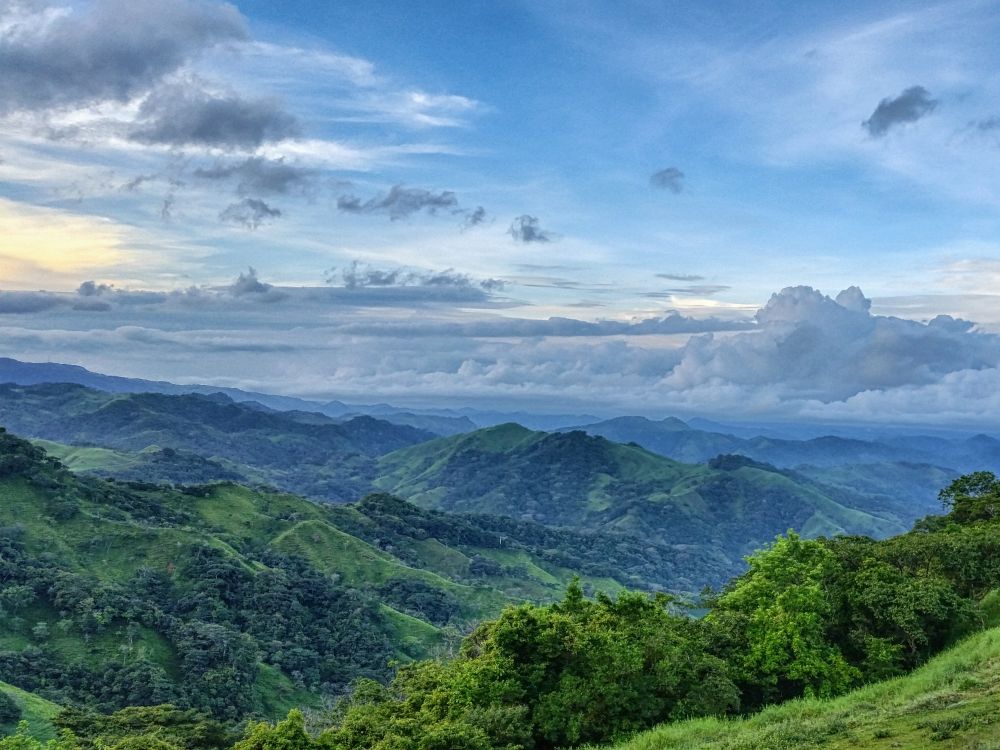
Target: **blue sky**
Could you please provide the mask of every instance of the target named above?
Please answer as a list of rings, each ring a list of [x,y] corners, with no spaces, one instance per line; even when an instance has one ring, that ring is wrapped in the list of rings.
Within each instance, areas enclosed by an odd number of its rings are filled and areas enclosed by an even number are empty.
[[[470,404],[545,405],[558,393],[560,409],[604,399],[610,411],[715,412],[854,419],[881,398],[893,419],[963,421],[983,412],[986,387],[960,396],[947,378],[980,378],[995,367],[1000,271],[1000,9],[996,3],[376,2],[215,2],[211,0],[5,0],[0,7],[0,316],[7,356],[56,359],[129,374],[247,386],[320,397],[403,398],[426,405],[457,397]],[[778,352],[748,383],[722,349],[766,341],[767,300],[786,287],[818,288],[830,298],[856,284],[868,299],[846,348],[866,352],[869,373],[846,390],[785,382],[788,331],[846,325],[808,294],[782,293],[772,310],[799,299],[798,316],[771,332]],[[267,339],[291,328],[307,332],[270,377]],[[383,332],[404,322],[423,326],[419,352]],[[252,298],[263,306],[236,314],[206,297]],[[940,314],[971,320],[975,326],[933,331],[925,324]],[[215,359],[204,355],[209,342],[240,338],[249,340]],[[137,335],[149,349],[129,357],[121,344]],[[901,329],[884,316],[895,316],[922,327]],[[708,362],[704,341],[723,347]],[[955,338],[943,350],[931,333]],[[346,324],[379,336],[344,333]]]

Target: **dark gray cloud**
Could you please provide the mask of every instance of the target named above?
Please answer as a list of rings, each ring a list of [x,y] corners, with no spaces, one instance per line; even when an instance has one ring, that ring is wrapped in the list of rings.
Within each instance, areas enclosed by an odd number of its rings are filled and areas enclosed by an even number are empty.
[[[87,6],[44,23],[19,22],[15,16],[0,45],[0,111],[37,110],[110,100],[124,102],[143,94],[202,51],[221,42],[246,39],[247,31],[242,17],[234,5],[203,0],[95,0]]]
[[[463,224],[463,229],[469,229],[479,225],[485,222],[487,218],[487,213],[484,207],[478,205],[475,209],[465,212],[465,218]]]
[[[678,194],[682,192],[684,188],[683,181],[685,176],[683,172],[676,167],[671,166],[654,172],[650,177],[650,184],[654,187],[667,190],[673,193]]]
[[[1000,116],[993,116],[977,122],[976,125],[977,129],[984,132],[991,132],[1000,130]]]
[[[545,242],[551,242],[554,238],[549,232],[541,228],[538,218],[530,215],[525,214],[515,218],[509,227],[508,232],[515,241],[524,243]]]
[[[897,97],[889,97],[882,99],[868,120],[864,121],[862,125],[872,137],[884,137],[890,129],[900,124],[915,122],[934,111],[938,104],[937,100],[931,98],[930,93],[922,86],[913,86],[905,90]]]
[[[211,147],[229,150],[253,150],[266,143],[295,137],[301,132],[297,120],[283,110],[280,102],[271,98],[247,99],[233,93],[214,94],[204,90],[192,81],[161,86],[151,93],[143,102],[139,111],[139,122],[129,136],[133,140],[148,144]]]
[[[310,192],[316,176],[314,170],[287,163],[282,159],[272,160],[260,157],[251,157],[236,163],[218,163],[209,168],[199,168],[194,170],[194,176],[201,179],[213,181],[235,181],[237,193],[242,196],[275,195]]]
[[[229,206],[220,213],[220,220],[241,225],[253,231],[263,224],[281,216],[281,210],[270,206],[262,200],[253,198],[246,198]]]
[[[488,292],[501,291],[506,283],[498,279],[475,279],[468,274],[458,272],[453,269],[448,269],[441,271],[429,271],[404,268],[380,269],[355,260],[347,267],[330,269],[326,274],[327,283],[340,286],[349,290],[376,288],[393,288],[416,287],[426,288],[472,290]]]
[[[424,189],[404,187],[402,184],[391,187],[389,192],[364,201],[353,195],[343,195],[338,198],[337,207],[342,212],[358,214],[386,214],[394,221],[422,211],[433,214],[440,210],[455,211],[458,207],[457,197],[453,191],[443,191],[436,193]]]
[[[658,273],[654,275],[658,278],[674,281],[685,282],[693,282],[702,281],[706,278],[700,275],[690,274]]]

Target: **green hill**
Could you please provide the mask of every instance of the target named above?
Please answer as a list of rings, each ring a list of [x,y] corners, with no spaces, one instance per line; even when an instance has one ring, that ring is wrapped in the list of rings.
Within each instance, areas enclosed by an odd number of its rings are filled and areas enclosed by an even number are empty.
[[[386,677],[390,660],[419,658],[447,650],[458,636],[511,602],[555,600],[577,574],[588,589],[614,592],[624,587],[682,588],[690,567],[721,571],[721,563],[710,556],[619,535],[556,530],[510,518],[430,512],[384,494],[350,505],[322,505],[291,495],[228,484],[181,488],[109,481],[74,475],[36,446],[0,431],[0,672],[8,682],[53,700],[108,709],[137,703],[166,701],[198,707],[228,719],[256,713],[270,717],[341,691],[357,676]]]
[[[277,412],[253,403],[237,403],[224,395],[136,393],[112,394],[68,384],[14,385],[0,385],[0,423],[19,435],[85,448],[104,448],[114,453],[86,453],[66,458],[75,460],[79,468],[97,474],[189,483],[227,479],[265,483],[312,497],[337,501],[357,500],[370,490],[376,456],[433,438],[431,432],[362,415],[340,422],[322,415],[299,412]]]
[[[616,746],[616,750],[790,750],[802,748],[824,748],[828,750],[852,750],[856,748],[905,748],[909,750],[986,750],[1000,746],[1000,629],[991,629],[967,639],[907,676],[868,686],[830,700],[801,699],[774,706],[746,719],[700,719],[664,725]]]
[[[633,445],[622,445],[578,432],[548,434],[509,424],[458,436],[438,439],[397,451],[380,458],[377,485],[425,507],[456,511],[498,513],[554,526],[620,531],[650,539],[723,551],[736,571],[741,557],[791,527],[807,535],[864,534],[880,537],[903,532],[909,524],[872,497],[843,488],[830,488],[807,477],[737,456],[721,457],[703,465],[685,465]]]

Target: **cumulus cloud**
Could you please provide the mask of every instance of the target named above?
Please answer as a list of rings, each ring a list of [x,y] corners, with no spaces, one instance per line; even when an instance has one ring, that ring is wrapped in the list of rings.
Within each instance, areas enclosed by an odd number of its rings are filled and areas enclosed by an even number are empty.
[[[33,13],[19,13],[7,18],[0,44],[0,113],[84,105],[102,101],[127,102],[144,93],[202,51],[220,43],[246,39],[247,33],[243,18],[232,4],[203,0],[96,0],[79,10],[43,8]]]
[[[219,216],[220,220],[244,226],[248,229],[255,230],[262,225],[281,216],[282,211],[269,205],[262,200],[254,198],[247,198],[232,204],[222,211]]]
[[[148,144],[159,144],[178,147],[191,146],[251,151],[266,143],[280,141],[298,136],[301,130],[296,119],[284,111],[279,101],[272,98],[246,99],[234,93],[215,94],[200,88],[197,83],[188,81],[158,87],[143,101],[139,111],[138,122],[130,135],[130,139]]]
[[[681,170],[672,166],[654,172],[650,177],[650,184],[654,187],[667,190],[675,194],[679,194],[683,191],[684,187],[683,181],[685,176]]]
[[[503,311],[505,299],[492,293],[491,282],[452,270],[388,269],[356,263],[331,271],[329,286],[283,287],[267,284],[250,268],[227,286],[159,292],[115,288],[94,282],[73,293],[0,292],[0,353],[40,360],[60,359],[160,378],[177,378],[320,397],[401,399],[437,403],[585,410],[595,402],[617,412],[710,414],[724,416],[962,423],[996,427],[1000,386],[1000,336],[982,331],[969,321],[941,315],[922,322],[872,313],[870,300],[855,286],[831,297],[809,287],[790,287],[777,293],[750,319],[695,318],[675,311],[653,317],[587,320],[555,315],[540,319]],[[281,351],[280,363],[267,355]]]
[[[108,284],[98,283],[92,280],[88,280],[80,284],[77,290],[77,294],[83,297],[97,297],[109,293],[113,291],[113,286]]]
[[[679,364],[669,374],[665,381],[671,388],[685,391],[723,384],[745,391],[763,389],[780,401],[810,399],[824,402],[841,401],[863,392],[932,383],[953,372],[997,367],[1000,363],[1000,337],[974,331],[969,323],[942,316],[927,323],[870,314],[868,301],[857,287],[843,291],[835,300],[809,287],[789,287],[774,295],[756,315],[757,331],[730,337],[697,336],[688,341]]]
[[[443,191],[436,193],[424,189],[403,187],[403,185],[395,185],[388,192],[365,201],[353,195],[343,195],[338,198],[337,207],[341,212],[357,214],[387,214],[393,221],[405,218],[422,211],[432,215],[441,210],[458,211],[458,199],[453,191]]]
[[[884,136],[894,127],[901,124],[916,122],[935,110],[938,103],[923,86],[914,86],[906,89],[896,97],[889,97],[882,99],[872,114],[862,125],[872,137],[878,138]]]
[[[553,236],[547,231],[542,229],[538,218],[530,215],[525,214],[515,218],[508,229],[508,233],[515,241],[523,243],[532,243],[539,242],[546,243],[553,240]]]

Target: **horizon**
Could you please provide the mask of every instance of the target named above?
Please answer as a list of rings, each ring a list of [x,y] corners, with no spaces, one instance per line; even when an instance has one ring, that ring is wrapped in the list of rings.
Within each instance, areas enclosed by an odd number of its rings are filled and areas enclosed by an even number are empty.
[[[350,403],[568,414],[704,417],[725,422],[894,426],[993,432],[1000,429],[1000,112],[997,108],[1000,8],[979,2],[716,5],[512,3],[378,3],[378,10],[297,0],[277,6],[254,1],[11,0],[0,8],[0,356],[80,365],[95,372]]]

